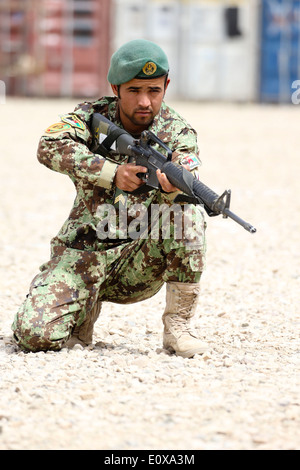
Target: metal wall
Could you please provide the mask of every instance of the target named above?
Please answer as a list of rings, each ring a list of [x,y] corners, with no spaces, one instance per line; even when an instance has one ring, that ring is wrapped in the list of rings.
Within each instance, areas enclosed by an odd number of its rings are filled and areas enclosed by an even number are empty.
[[[292,86],[295,80],[300,80],[300,0],[263,0],[262,5],[262,27],[261,46],[260,97],[261,101],[268,102],[291,103]]]
[[[181,55],[182,59],[182,70],[180,88],[183,95],[189,98],[195,97],[199,99],[234,101],[254,101],[257,97],[258,71],[258,2],[254,0],[249,1],[243,0],[236,2],[228,1],[198,2],[192,1],[186,2],[183,8],[183,15],[184,27],[182,37]]]
[[[291,102],[292,85],[300,80],[300,0],[0,0],[0,81],[4,82],[7,94],[42,96],[67,96],[96,97],[111,91],[106,78],[111,54],[120,46],[131,39],[144,38],[158,43],[165,51],[169,58],[171,84],[167,92],[168,97],[197,100],[236,101]]]
[[[189,99],[208,100],[230,100],[243,101],[256,100],[258,96],[259,46],[259,0],[250,0],[228,1],[222,0],[113,0],[114,12],[112,19],[112,46],[115,51],[120,45],[129,40],[142,37],[158,43],[165,51],[169,57],[171,85],[168,90],[168,97],[172,96]]]
[[[0,65],[1,79],[5,81],[8,94],[15,94],[41,96],[84,96],[88,97],[97,96],[107,91],[107,82],[106,78],[110,52],[110,0],[1,0],[0,7]]]

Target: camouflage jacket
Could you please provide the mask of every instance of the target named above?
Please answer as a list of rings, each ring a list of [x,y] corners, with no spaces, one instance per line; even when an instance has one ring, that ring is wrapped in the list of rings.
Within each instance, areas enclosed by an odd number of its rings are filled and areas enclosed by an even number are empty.
[[[90,128],[93,113],[100,113],[120,127],[122,127],[118,114],[118,100],[114,97],[104,97],[92,103],[86,102],[79,105],[69,114],[61,116],[61,121],[50,126],[41,138],[38,149],[38,160],[47,167],[55,171],[68,175],[74,183],[77,192],[75,202],[69,216],[57,236],[52,240],[52,249],[65,246],[82,250],[99,250],[99,241],[96,234],[97,226],[99,222],[99,206],[113,203],[116,188],[113,182],[117,166],[127,162],[127,157],[120,155],[113,151],[109,157],[105,158],[91,151],[93,140]],[[189,162],[192,168],[197,168],[200,164],[196,132],[180,115],[163,102],[160,111],[149,128],[155,134],[172,150],[172,159],[179,164]],[[147,208],[153,202],[158,204],[165,203],[170,204],[174,198],[173,193],[166,194],[155,189],[150,192],[138,195],[128,194],[127,206],[129,210],[133,204],[144,204]]]

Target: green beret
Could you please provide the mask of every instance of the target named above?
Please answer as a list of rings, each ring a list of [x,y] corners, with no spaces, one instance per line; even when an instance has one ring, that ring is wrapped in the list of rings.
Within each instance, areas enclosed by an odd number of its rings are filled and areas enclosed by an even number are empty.
[[[123,45],[112,55],[110,67],[107,78],[109,82],[114,85],[119,85],[128,82],[134,78],[143,78],[145,79],[156,78],[167,74],[169,70],[169,66],[167,57],[163,50],[156,44],[150,41],[141,39],[137,39],[128,42]]]

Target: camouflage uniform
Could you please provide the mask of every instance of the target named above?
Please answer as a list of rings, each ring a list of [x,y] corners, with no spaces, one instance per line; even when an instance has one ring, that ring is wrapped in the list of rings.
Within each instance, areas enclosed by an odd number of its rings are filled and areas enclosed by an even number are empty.
[[[46,130],[39,143],[38,160],[52,170],[67,174],[74,183],[77,193],[73,208],[58,234],[51,240],[51,259],[40,267],[40,272],[31,283],[29,294],[17,313],[12,326],[15,340],[22,349],[31,351],[48,350],[59,350],[71,335],[75,328],[82,324],[91,310],[101,302],[130,303],[141,301],[155,295],[165,282],[198,283],[204,267],[205,243],[204,232],[204,219],[201,213],[201,234],[200,245],[194,245],[188,236],[177,238],[172,223],[170,237],[157,240],[150,237],[140,237],[134,240],[119,238],[101,240],[97,235],[97,227],[100,221],[98,208],[105,204],[113,204],[115,189],[113,178],[118,165],[127,162],[127,158],[111,151],[109,157],[105,158],[92,152],[92,138],[90,128],[92,113],[99,112],[122,128],[118,113],[118,100],[114,97],[105,97],[95,102],[80,104],[71,115],[62,116],[61,121]],[[188,159],[194,168],[199,165],[196,133],[185,120],[163,102],[160,110],[149,129],[173,150],[173,161],[182,164]],[[127,205],[128,213],[135,204],[142,204],[149,210],[152,204],[172,204],[174,193],[163,193],[157,189],[141,195],[128,194]],[[116,235],[122,229],[117,221]],[[134,219],[128,214],[127,225]]]

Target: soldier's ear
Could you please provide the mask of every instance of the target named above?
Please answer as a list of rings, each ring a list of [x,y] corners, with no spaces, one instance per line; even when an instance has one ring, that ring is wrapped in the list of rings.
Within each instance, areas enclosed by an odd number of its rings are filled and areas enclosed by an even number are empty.
[[[170,82],[170,78],[167,76],[165,80],[164,89],[164,96],[165,94]]]
[[[120,92],[119,94],[120,86],[118,85],[112,85],[111,83],[111,87],[114,94],[115,95],[119,98],[120,98]]]

